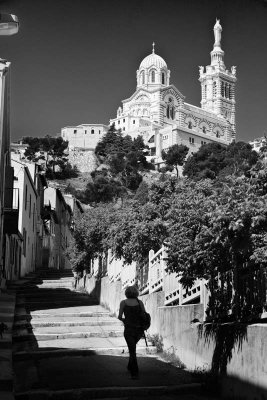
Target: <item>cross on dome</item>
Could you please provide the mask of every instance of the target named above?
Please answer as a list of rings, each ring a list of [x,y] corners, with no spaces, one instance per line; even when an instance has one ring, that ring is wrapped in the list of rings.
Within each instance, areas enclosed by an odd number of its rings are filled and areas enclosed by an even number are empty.
[[[152,45],[152,51],[153,55],[155,52],[154,48],[155,46],[155,42],[153,42]]]

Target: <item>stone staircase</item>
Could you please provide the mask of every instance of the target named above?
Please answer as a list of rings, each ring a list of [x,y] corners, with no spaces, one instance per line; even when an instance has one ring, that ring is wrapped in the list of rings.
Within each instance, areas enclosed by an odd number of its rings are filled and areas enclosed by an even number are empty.
[[[14,388],[16,400],[103,399],[111,398],[130,399],[140,399],[144,396],[149,399],[175,399],[178,394],[181,399],[196,399],[194,393],[199,390],[200,385],[193,382],[192,376],[188,372],[174,367],[158,358],[155,347],[150,343],[146,346],[144,339],[140,340],[137,347],[138,359],[140,370],[140,379],[135,381],[131,380],[126,369],[128,359],[127,348],[123,335],[123,324],[97,303],[96,299],[73,289],[73,277],[71,273],[66,271],[60,271],[42,270],[37,274],[25,279],[22,284],[14,282],[9,289],[17,292],[17,298],[13,331],[13,363],[15,378]]]

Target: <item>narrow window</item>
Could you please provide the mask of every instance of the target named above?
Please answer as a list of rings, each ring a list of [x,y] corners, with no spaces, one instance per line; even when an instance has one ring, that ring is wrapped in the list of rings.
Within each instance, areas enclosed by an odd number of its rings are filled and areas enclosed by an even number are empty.
[[[124,124],[125,123],[125,119],[123,119]]]
[[[171,107],[170,110],[170,115],[172,120],[174,120],[174,107]]]
[[[87,130],[85,130],[84,133],[87,134]]]
[[[101,130],[99,130],[99,134],[101,134]]]
[[[94,129],[92,129],[91,132],[91,134],[94,134]]]
[[[27,186],[26,184],[25,195],[25,211],[27,208]]]
[[[165,84],[165,76],[164,71],[161,76],[162,80],[162,84]]]
[[[217,92],[216,83],[217,82],[213,82],[213,97],[216,97]]]
[[[135,120],[133,120],[133,124],[135,124]]]
[[[154,83],[155,81],[155,72],[153,69],[151,72],[151,82]]]
[[[33,211],[33,232],[34,232],[35,218],[35,204],[34,202]]]
[[[145,75],[143,70],[141,73],[141,82],[139,83],[144,84],[145,82]]]
[[[171,106],[167,105],[167,110],[166,114],[167,118],[170,118],[170,107]]]
[[[74,131],[74,134],[78,133],[77,132],[76,128]]]
[[[118,124],[120,124],[120,120],[118,120]]]
[[[206,127],[204,125],[202,128],[202,132],[205,133],[206,133]]]
[[[192,129],[192,122],[190,120],[188,123],[188,129]]]
[[[225,97],[225,86],[224,82],[222,82],[221,91],[222,98],[223,97]]]
[[[189,137],[189,142],[190,144],[194,144],[194,138]]]

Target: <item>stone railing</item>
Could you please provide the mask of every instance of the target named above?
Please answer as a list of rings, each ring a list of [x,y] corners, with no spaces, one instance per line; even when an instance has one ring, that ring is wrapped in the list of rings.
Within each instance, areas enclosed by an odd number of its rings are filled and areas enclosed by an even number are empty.
[[[123,259],[117,260],[112,254],[110,250],[108,253],[107,274],[110,282],[121,281],[123,291],[128,286],[138,284],[140,295],[149,294],[159,291],[164,291],[164,305],[185,305],[191,303],[201,303],[206,306],[208,296],[205,281],[203,280],[196,280],[194,284],[191,288],[184,288],[180,281],[180,277],[175,273],[171,273],[167,271],[167,248],[163,246],[155,253],[152,249],[149,253],[149,257],[148,262],[138,266],[135,262],[129,265],[125,264]],[[97,261],[94,264],[94,274],[98,269]]]

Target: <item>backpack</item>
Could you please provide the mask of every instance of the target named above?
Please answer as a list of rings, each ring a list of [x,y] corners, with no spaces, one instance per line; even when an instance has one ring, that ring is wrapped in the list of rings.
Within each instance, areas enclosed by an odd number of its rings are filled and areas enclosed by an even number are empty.
[[[139,305],[140,309],[141,325],[143,330],[145,331],[145,330],[149,329],[149,328],[151,324],[151,318],[150,314],[145,311],[143,311],[141,307],[138,299],[137,298]]]

